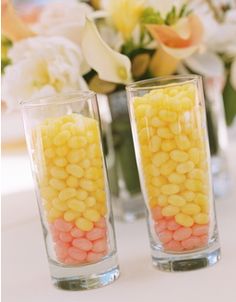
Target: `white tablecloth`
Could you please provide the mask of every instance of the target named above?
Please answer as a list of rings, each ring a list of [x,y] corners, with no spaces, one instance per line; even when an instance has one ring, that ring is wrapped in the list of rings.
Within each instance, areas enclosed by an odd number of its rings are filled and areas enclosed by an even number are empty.
[[[76,302],[81,301],[86,302],[113,301],[111,302],[132,301],[141,302],[145,301],[152,302],[162,300],[168,302],[173,301],[190,302],[221,301],[236,302],[236,190],[235,186],[229,197],[225,199],[216,201],[222,252],[222,260],[213,267],[196,271],[181,273],[165,273],[153,268],[151,262],[146,225],[144,219],[131,224],[116,223],[117,240],[121,275],[119,279],[111,285],[99,289],[81,292],[69,292],[56,289],[51,285],[46,255],[35,197],[33,191],[28,158],[24,155],[12,155],[4,156],[2,161],[3,171],[2,228],[2,251],[3,281],[2,286],[4,302]],[[231,164],[234,180],[236,175],[235,146],[231,148]]]

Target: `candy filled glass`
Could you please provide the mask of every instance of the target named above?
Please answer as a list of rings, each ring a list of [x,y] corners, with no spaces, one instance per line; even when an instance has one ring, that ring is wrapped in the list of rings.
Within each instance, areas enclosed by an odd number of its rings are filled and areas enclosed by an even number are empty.
[[[57,287],[70,290],[78,290],[96,288],[109,284],[119,277],[113,221],[106,170],[102,148],[99,114],[95,93],[88,91],[86,92],[75,92],[53,96],[40,98],[22,103],[22,109],[27,143],[35,185],[38,204],[52,280]]]
[[[205,109],[201,77],[193,75],[189,76],[171,76],[142,81],[131,84],[127,88],[129,103],[129,111],[142,190],[146,205],[148,226],[153,264],[162,270],[169,271],[182,271],[195,269],[208,266],[217,262],[220,257],[220,252],[211,181],[209,147],[206,124]]]

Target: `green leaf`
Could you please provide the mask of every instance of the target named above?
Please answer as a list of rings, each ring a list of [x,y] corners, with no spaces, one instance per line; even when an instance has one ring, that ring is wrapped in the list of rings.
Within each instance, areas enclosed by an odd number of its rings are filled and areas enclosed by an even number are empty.
[[[163,19],[158,11],[156,12],[153,8],[149,7],[147,7],[143,12],[141,18],[141,23],[146,24],[160,24],[158,25],[164,24],[164,20]]]
[[[236,115],[236,91],[232,86],[230,82],[229,76],[228,76],[226,84],[224,88],[223,95],[225,111],[225,114],[227,125],[231,125]]]

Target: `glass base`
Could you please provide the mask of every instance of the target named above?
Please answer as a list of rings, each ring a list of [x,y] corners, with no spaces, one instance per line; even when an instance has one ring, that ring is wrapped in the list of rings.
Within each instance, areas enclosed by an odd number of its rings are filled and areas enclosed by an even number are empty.
[[[220,248],[218,242],[215,242],[212,246],[206,249],[192,252],[180,253],[175,253],[175,254],[157,251],[153,251],[152,256],[152,261],[154,266],[162,271],[171,272],[189,271],[203,268],[211,266],[217,263],[220,259],[221,254],[220,253]]]
[[[113,197],[112,200],[114,200],[113,212],[116,219],[120,221],[127,222],[133,222],[137,220],[138,219],[145,217],[145,211],[143,198],[141,194],[136,194],[138,195],[123,198],[119,198]]]
[[[73,290],[71,291],[93,289],[105,286],[112,283],[119,277],[120,273],[119,267],[117,263],[116,255],[111,256],[113,257],[108,257],[102,261],[97,263],[87,265],[77,265],[79,266],[71,265],[60,265],[55,262],[51,261],[50,266],[52,282],[56,287],[65,290]]]

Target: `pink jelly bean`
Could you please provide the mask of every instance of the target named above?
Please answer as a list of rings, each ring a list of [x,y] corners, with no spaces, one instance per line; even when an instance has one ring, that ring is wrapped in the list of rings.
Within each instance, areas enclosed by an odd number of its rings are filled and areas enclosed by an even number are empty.
[[[164,219],[162,219],[158,221],[155,225],[155,231],[158,233],[165,230],[167,227],[167,221]]]
[[[185,240],[186,239],[190,237],[192,233],[192,229],[187,227],[181,227],[177,229],[173,234],[173,236],[174,240],[179,241]]]
[[[67,222],[60,218],[56,220],[54,226],[55,224],[55,226],[58,231],[67,232],[71,230],[73,226],[72,223]]]
[[[56,246],[60,246],[65,248],[69,248],[71,245],[68,243],[64,242],[60,240],[58,240],[54,243],[56,243]]]
[[[185,240],[181,241],[181,243],[184,248],[184,249],[189,250],[193,250],[191,249],[198,248],[200,245],[201,247],[201,241],[199,237],[191,236],[191,237]]]
[[[196,223],[192,228],[194,237],[195,236],[199,236],[206,235],[208,232],[208,225],[198,225]]]
[[[179,227],[180,229],[180,225],[176,223],[176,222],[172,217],[171,220],[168,221],[167,225],[167,229],[171,231],[176,231]]]
[[[70,257],[66,257],[63,261],[65,264],[74,264],[78,263],[78,261]]]
[[[74,247],[70,247],[68,250],[68,252],[69,256],[78,261],[82,261],[81,262],[85,260],[87,256],[87,253],[86,252]]]
[[[71,236],[70,232],[61,232],[59,235],[60,240],[63,242],[71,242],[73,239],[72,234]]]
[[[106,221],[104,217],[102,218],[97,222],[95,222],[95,225],[94,223],[95,227],[103,228],[106,228]]]
[[[88,239],[82,238],[77,238],[79,239],[74,239],[72,243],[73,246],[84,251],[88,251],[92,249],[93,245]]]
[[[55,246],[55,251],[58,258],[63,259],[68,255],[68,248],[61,246],[57,246],[59,245]]]
[[[172,238],[172,232],[168,230],[166,230],[159,233],[159,238],[162,243],[166,243],[170,241]]]
[[[155,221],[158,221],[159,220],[163,217],[161,213],[161,207],[157,206],[156,207],[152,209],[152,216]]]
[[[91,230],[92,231],[87,232],[86,237],[90,240],[92,241],[105,237],[106,233],[106,230],[103,228],[96,228],[96,227]]]
[[[73,229],[72,227],[71,234],[72,236],[78,238],[83,237],[85,233],[85,232],[76,227],[74,227]]]
[[[90,262],[94,262],[98,261],[103,257],[103,253],[99,253],[89,252],[87,256],[87,261]]]
[[[200,239],[203,245],[203,246],[207,244],[208,242],[208,236],[206,235],[202,235],[204,236],[200,236]]]
[[[93,246],[92,251],[96,253],[99,253],[105,251],[107,247],[107,241],[104,239],[97,239],[99,240],[95,240],[93,243]]]
[[[166,244],[164,246],[165,249],[171,251],[182,251],[183,249],[183,248],[180,242],[175,240],[172,240],[170,241]]]

